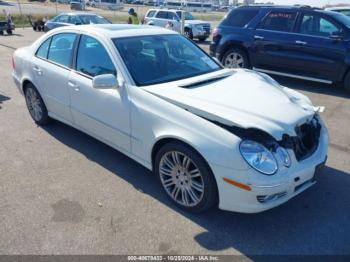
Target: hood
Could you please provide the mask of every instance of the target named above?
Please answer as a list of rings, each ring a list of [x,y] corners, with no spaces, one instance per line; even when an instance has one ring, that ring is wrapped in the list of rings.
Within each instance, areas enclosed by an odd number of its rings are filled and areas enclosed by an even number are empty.
[[[192,113],[207,119],[219,122],[226,125],[247,128],[254,128],[262,130],[266,132],[278,140],[282,139],[283,134],[287,134],[291,136],[296,136],[295,127],[304,123],[312,119],[315,114],[320,108],[313,107],[309,99],[303,95],[280,85],[270,77],[264,74],[258,73],[248,70],[228,70],[224,69],[216,72],[197,77],[165,84],[143,87],[143,89],[167,101],[185,109]]]
[[[191,25],[203,24],[210,25],[208,22],[200,20],[185,20],[185,23]]]

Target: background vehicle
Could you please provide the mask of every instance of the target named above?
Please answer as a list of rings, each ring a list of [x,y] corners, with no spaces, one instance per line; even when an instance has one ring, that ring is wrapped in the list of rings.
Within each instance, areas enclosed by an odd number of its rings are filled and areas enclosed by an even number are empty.
[[[324,9],[327,11],[332,11],[341,13],[347,16],[350,16],[350,6],[343,6],[339,7],[332,7]]]
[[[124,8],[120,0],[90,0],[89,5],[92,7],[104,9],[117,10]]]
[[[44,31],[46,32],[50,30],[58,27],[72,25],[72,24],[76,25],[89,24],[111,24],[111,22],[107,19],[102,16],[91,13],[63,13],[50,20],[45,23]]]
[[[0,21],[0,35],[3,35],[4,33],[5,30],[8,35],[12,35],[14,30],[15,30],[15,25],[10,18],[9,20],[5,21]]]
[[[162,27],[166,27],[169,22],[173,24],[173,30],[180,32],[181,30],[181,19],[182,11],[178,10],[162,9],[150,9],[146,14],[144,20],[144,24],[158,26]],[[191,13],[187,12],[183,12],[185,16],[185,23],[184,27],[185,33],[184,31],[185,36],[191,39],[196,38],[201,41],[205,41],[209,37],[211,30],[210,23],[200,20],[195,20]]]
[[[213,41],[210,46],[210,55],[217,57],[225,67],[237,67],[252,68],[262,72],[320,82],[328,84],[342,82],[349,93],[350,91],[350,18],[339,13],[306,7],[270,6],[252,6],[250,7],[240,7],[232,10],[213,33]]]
[[[17,49],[13,57],[13,78],[18,89],[24,95],[28,110],[33,120],[39,125],[48,124],[51,117],[89,134],[125,154],[156,173],[165,192],[176,205],[188,211],[199,212],[218,204],[221,209],[249,213],[260,212],[282,204],[315,184],[319,173],[315,172],[325,162],[328,145],[328,133],[319,113],[318,107],[314,107],[309,99],[300,93],[281,86],[267,75],[248,70],[235,70],[225,69],[190,40],[174,32],[162,28],[130,25],[96,25],[79,27],[59,28],[47,33],[29,47]],[[141,174],[134,173],[136,179]]]
[[[74,0],[70,1],[70,9],[75,10],[85,10],[86,4],[85,5],[85,0]]]

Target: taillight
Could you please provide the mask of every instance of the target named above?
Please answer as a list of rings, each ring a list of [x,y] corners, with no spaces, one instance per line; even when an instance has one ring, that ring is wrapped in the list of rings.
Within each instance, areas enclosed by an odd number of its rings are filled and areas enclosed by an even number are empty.
[[[15,59],[13,55],[12,58],[12,66],[14,71],[15,69],[16,66],[15,65]]]
[[[220,39],[221,38],[220,31],[218,28],[215,28],[213,31],[213,42],[217,43]]]
[[[215,28],[213,31],[213,37],[216,37],[217,36],[219,32],[218,28]]]

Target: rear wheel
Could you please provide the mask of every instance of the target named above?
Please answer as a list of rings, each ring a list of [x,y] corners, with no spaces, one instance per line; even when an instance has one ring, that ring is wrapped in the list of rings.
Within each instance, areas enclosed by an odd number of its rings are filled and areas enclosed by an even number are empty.
[[[249,63],[248,58],[245,52],[240,49],[235,48],[231,48],[223,56],[221,61],[224,66],[228,68],[249,68]]]
[[[45,125],[49,123],[50,122],[50,118],[49,118],[47,109],[39,93],[35,87],[31,84],[27,84],[27,85],[24,92],[27,108],[33,120],[39,125]]]
[[[8,35],[12,35],[13,33],[14,32],[10,29],[7,29],[6,31]]]
[[[194,150],[184,144],[175,142],[172,142],[162,147],[156,156],[155,163],[155,170],[166,193],[175,204],[182,208],[192,212],[201,212],[208,209],[217,203],[217,187],[215,179],[209,167],[202,157]]]
[[[347,93],[350,94],[350,71],[349,71],[346,76],[344,80],[344,88]]]

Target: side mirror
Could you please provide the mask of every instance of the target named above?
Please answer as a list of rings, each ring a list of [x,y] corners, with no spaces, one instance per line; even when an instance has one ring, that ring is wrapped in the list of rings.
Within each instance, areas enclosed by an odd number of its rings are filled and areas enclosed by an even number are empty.
[[[341,32],[333,32],[332,34],[331,32],[330,39],[334,40],[339,41],[344,39],[344,34]]]
[[[93,88],[98,89],[109,89],[118,88],[118,83],[116,77],[112,74],[104,74],[96,76],[95,76],[92,81]]]

